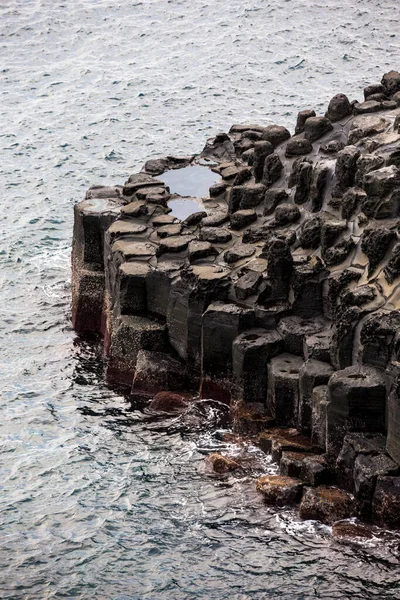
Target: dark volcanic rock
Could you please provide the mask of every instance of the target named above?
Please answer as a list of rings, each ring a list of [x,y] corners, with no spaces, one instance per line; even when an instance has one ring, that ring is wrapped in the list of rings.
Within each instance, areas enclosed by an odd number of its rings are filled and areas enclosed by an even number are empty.
[[[267,187],[268,187],[275,183],[280,177],[283,169],[283,165],[278,155],[273,153],[266,157],[264,164],[263,174],[262,179],[262,183]]]
[[[257,490],[262,494],[266,503],[277,506],[283,506],[297,504],[300,500],[302,490],[304,483],[297,479],[280,475],[268,475],[260,477],[257,481],[256,486]]]
[[[391,257],[387,265],[384,270],[386,280],[391,284],[400,274],[400,243],[397,243],[393,249],[391,255]]]
[[[281,188],[274,188],[266,191],[264,198],[264,215],[268,215],[272,213],[279,204],[286,202],[288,198],[288,194],[286,190]]]
[[[363,252],[369,258],[369,268],[368,273],[370,277],[379,263],[384,257],[390,245],[397,237],[395,231],[382,227],[377,228],[369,228],[364,231],[361,240],[361,248]]]
[[[385,527],[400,528],[400,477],[378,477],[374,495],[372,511],[375,522],[379,525]]]
[[[167,389],[171,391],[183,390],[186,384],[185,377],[185,371],[181,363],[165,353],[140,350],[138,354],[137,359],[134,378],[131,391],[131,396],[146,398],[152,397],[159,392],[162,392]]]
[[[326,524],[331,524],[336,521],[352,516],[354,509],[354,498],[344,491],[334,487],[321,486],[316,488],[307,488],[303,496],[299,509],[300,517],[306,520],[318,520]]]
[[[360,340],[362,344],[362,359],[363,363],[380,368],[386,368],[392,356],[400,329],[400,315],[396,310],[389,313],[378,311],[367,317],[363,324],[360,335]]]
[[[189,243],[188,250],[189,260],[191,263],[196,261],[202,259],[209,257],[214,257],[218,254],[218,250],[213,247],[211,243],[194,240]]]
[[[234,341],[232,349],[234,381],[239,395],[246,402],[264,402],[267,394],[267,371],[265,367],[270,359],[283,351],[283,340],[277,331],[269,331],[259,328],[255,329],[251,329],[240,335]]]
[[[381,84],[373,84],[364,88],[364,99],[366,100],[371,96],[377,94],[386,94],[386,88]]]
[[[332,122],[338,121],[352,113],[352,107],[346,95],[342,94],[337,94],[330,101],[326,115],[327,118]]]
[[[224,244],[228,242],[232,239],[232,235],[229,230],[221,227],[202,227],[200,234],[200,240],[218,244]]]
[[[304,110],[303,110],[298,113],[296,125],[295,130],[295,135],[297,135],[303,132],[306,120],[310,118],[311,117],[315,117],[316,115],[315,111],[311,109],[306,109]]]
[[[280,226],[284,226],[292,223],[296,223],[300,219],[301,215],[300,211],[298,207],[292,204],[280,204],[275,211],[275,221],[276,225]]]
[[[381,82],[386,92],[390,95],[392,95],[400,90],[400,73],[397,71],[391,71],[383,75]]]
[[[313,168],[312,164],[307,160],[300,159],[300,161],[294,163],[292,173],[289,181],[289,185],[294,183],[296,187],[294,198],[295,203],[299,204],[303,204],[309,200]]]
[[[257,220],[257,214],[254,210],[248,209],[246,210],[239,210],[234,213],[230,217],[230,222],[231,228],[235,230],[240,229],[246,227],[252,223]]]
[[[335,170],[335,175],[340,186],[344,188],[347,188],[353,185],[357,167],[357,161],[360,156],[360,150],[354,146],[347,146],[342,150],[338,154]]]
[[[306,120],[304,127],[304,134],[305,138],[311,142],[313,142],[320,138],[327,133],[332,130],[333,127],[331,122],[327,118],[322,116],[318,117],[311,117]]]
[[[277,425],[288,426],[296,426],[299,394],[299,371],[303,363],[301,358],[288,353],[285,353],[271,359],[268,365],[268,391],[266,405],[269,412],[276,421]]]
[[[265,128],[262,134],[262,138],[267,141],[271,143],[274,148],[286,140],[290,138],[290,133],[285,127],[277,125],[270,125]]]
[[[346,434],[352,431],[362,431],[379,432],[384,430],[385,422],[385,414],[386,394],[385,383],[381,373],[375,368],[364,366],[352,366],[333,374],[328,383],[330,403],[328,407],[327,422],[327,434],[328,450],[334,454],[338,454]]]
[[[236,186],[231,189],[229,197],[229,212],[233,213],[240,209],[247,209],[256,207],[262,202],[265,194],[266,188],[263,184],[259,183],[240,186]]]
[[[272,144],[268,141],[259,141],[254,144],[253,167],[254,174],[256,183],[261,182],[263,176],[264,166],[265,160],[267,156],[273,153],[274,148]]]
[[[249,244],[236,244],[231,248],[224,253],[224,260],[229,264],[236,262],[242,259],[251,257],[255,252],[255,247]]]
[[[149,406],[149,410],[153,412],[162,412],[171,413],[182,412],[186,410],[189,404],[189,401],[186,395],[183,395],[176,393],[165,391],[163,391],[156,394],[151,402]]]
[[[300,232],[299,239],[300,244],[302,248],[307,249],[315,249],[319,247],[321,240],[322,221],[320,217],[315,217],[306,220],[303,224]]]
[[[293,138],[287,143],[285,153],[285,157],[290,157],[304,155],[312,152],[313,148],[312,143],[308,139],[302,138]]]

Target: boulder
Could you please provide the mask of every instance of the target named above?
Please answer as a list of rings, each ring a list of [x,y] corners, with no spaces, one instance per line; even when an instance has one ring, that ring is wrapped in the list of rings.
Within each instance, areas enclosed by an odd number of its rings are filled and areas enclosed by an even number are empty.
[[[149,410],[152,412],[172,413],[177,413],[184,412],[188,407],[190,402],[186,395],[184,395],[167,391],[161,391],[155,395],[153,399],[149,405]]]
[[[264,198],[264,216],[271,214],[276,208],[280,204],[286,202],[289,196],[286,190],[282,188],[274,188],[266,191]]]
[[[378,311],[367,317],[362,326],[360,336],[362,347],[361,357],[363,363],[379,368],[385,369],[391,359],[398,337],[398,333],[400,330],[400,315],[398,311],[393,311],[389,313]]]
[[[354,146],[346,146],[346,147],[338,153],[335,170],[335,175],[339,185],[342,188],[347,188],[353,185],[357,167],[357,162],[360,156],[360,150]]]
[[[262,133],[262,138],[267,141],[271,143],[274,148],[285,141],[290,138],[290,133],[285,127],[277,125],[272,125],[265,127]]]
[[[299,510],[300,517],[305,520],[317,520],[327,524],[331,524],[339,520],[349,518],[354,512],[354,498],[346,492],[335,487],[329,486],[322,486],[315,488],[307,488],[303,495]]]
[[[313,171],[313,165],[307,160],[301,160],[298,162],[294,162],[291,176],[289,181],[289,185],[295,182],[296,187],[294,197],[295,204],[303,204],[309,200],[312,179]]]
[[[312,359],[329,363],[330,361],[330,346],[332,334],[330,329],[306,336],[305,337],[303,343],[303,352],[305,360]]]
[[[367,100],[370,96],[378,94],[386,94],[386,88],[381,84],[373,84],[366,86],[364,89],[364,99]]]
[[[380,168],[365,174],[363,178],[363,187],[366,193],[370,196],[375,196],[382,197],[387,193],[392,191],[400,186],[400,171],[396,166],[393,165]]]
[[[355,489],[354,478],[354,466],[357,457],[364,456],[376,456],[385,452],[385,447],[386,441],[384,435],[379,433],[370,433],[352,433],[345,436],[341,450],[336,462],[337,479],[340,486],[353,493]]]
[[[252,271],[248,271],[241,276],[234,284],[234,290],[236,298],[240,301],[244,301],[251,296],[257,293],[258,287],[261,281],[262,277],[260,273]]]
[[[393,70],[383,75],[381,82],[385,90],[388,95],[392,95],[399,91],[400,91],[400,73]]]
[[[316,115],[315,111],[311,109],[304,109],[298,113],[297,118],[295,130],[295,135],[297,135],[303,132],[304,132],[305,121],[311,117],[315,117]]]
[[[202,227],[200,233],[199,237],[201,241],[205,241],[214,244],[224,244],[228,242],[232,239],[232,235],[229,230],[221,227]]]
[[[281,176],[283,169],[283,165],[280,158],[278,154],[272,153],[267,156],[264,162],[264,166],[262,179],[262,183],[268,188],[277,181],[278,181]]]
[[[233,246],[228,250],[224,254],[224,259],[229,265],[243,259],[251,257],[255,252],[255,247],[249,244],[244,244],[238,243]]]
[[[302,472],[303,462],[308,453],[297,452],[291,451],[283,451],[280,461],[279,468],[280,475],[291,477],[299,479]]]
[[[300,477],[307,485],[311,485],[313,487],[324,485],[328,485],[332,483],[334,479],[334,473],[330,463],[324,455],[310,454],[306,455],[303,461]]]
[[[218,255],[218,250],[209,242],[205,242],[194,240],[189,243],[188,250],[188,255],[190,264],[202,259],[214,257]]]
[[[321,116],[314,116],[316,117],[311,117],[306,120],[304,126],[304,134],[305,138],[311,142],[313,142],[317,140],[333,129],[332,124],[328,118]]]
[[[397,237],[394,231],[384,227],[370,227],[365,229],[361,238],[361,250],[368,257],[369,263],[368,275],[371,276],[374,272],[380,262],[385,256],[391,244]]]
[[[231,188],[228,201],[229,213],[231,214],[241,209],[250,209],[256,207],[263,201],[266,189],[262,183],[257,183],[253,184],[243,185]]]
[[[385,277],[388,283],[391,285],[400,274],[400,243],[397,243],[392,250],[390,258],[384,270]]]
[[[166,351],[166,329],[165,325],[143,317],[127,315],[122,315],[118,319],[111,336],[111,340],[109,352],[108,362],[106,370],[106,378],[108,382],[131,387],[135,371],[138,354],[140,350],[150,350],[160,352]]]
[[[254,210],[248,209],[243,210],[239,210],[234,213],[230,216],[230,224],[231,228],[235,230],[242,229],[248,226],[252,223],[257,220],[257,214]]]
[[[352,107],[349,100],[347,96],[343,94],[336,94],[331,100],[329,104],[326,116],[331,122],[335,122],[340,120],[347,116],[352,115]]]
[[[265,412],[265,406],[261,403],[238,401],[233,404],[231,409],[232,423],[232,428],[235,433],[242,434],[249,436],[255,436],[259,434],[267,428],[273,426],[273,419]]]
[[[299,156],[307,154],[313,151],[313,147],[311,142],[305,138],[293,138],[287,142],[285,151],[285,155],[288,159],[294,156]]]
[[[227,456],[225,456],[219,453],[212,453],[207,457],[206,461],[211,470],[219,474],[224,474],[241,469],[241,465],[236,461]]]
[[[144,262],[125,262],[120,266],[117,281],[118,288],[115,291],[115,299],[118,305],[121,314],[144,315],[147,313],[147,277],[150,270],[149,264]]]
[[[253,169],[255,180],[257,183],[261,182],[263,176],[264,166],[265,160],[267,156],[273,153],[274,148],[272,144],[268,141],[260,141],[254,143],[253,164]]]
[[[321,242],[322,221],[320,217],[316,216],[305,220],[301,228],[299,237],[299,241],[302,248],[307,249],[317,249]]]
[[[256,483],[256,488],[263,496],[265,502],[270,505],[281,506],[292,505],[298,503],[301,497],[301,495],[303,484],[300,480],[286,476],[276,475],[267,475],[259,478]]]

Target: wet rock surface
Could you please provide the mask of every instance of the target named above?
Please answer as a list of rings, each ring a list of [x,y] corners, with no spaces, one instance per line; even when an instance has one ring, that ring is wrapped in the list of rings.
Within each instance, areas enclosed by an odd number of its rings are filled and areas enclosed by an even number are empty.
[[[383,76],[382,83],[366,87],[364,102],[350,102],[344,94],[334,95],[323,117],[310,108],[299,113],[294,137],[281,125],[237,125],[209,141],[199,156],[148,159],[141,173],[132,174],[123,185],[91,188],[75,209],[72,291],[73,325],[77,332],[102,335],[107,359],[106,381],[129,388],[133,397],[153,398],[150,409],[171,412],[187,409],[184,388],[227,405],[231,402],[235,428],[260,438],[260,444],[281,466],[281,477],[294,477],[296,481],[264,480],[258,486],[268,501],[280,504],[300,501],[304,483],[314,488],[305,490],[300,512],[304,518],[317,518],[329,523],[346,517],[355,511],[386,526],[398,526],[398,466],[400,462],[400,371],[399,362],[400,268],[399,216],[400,212],[400,75],[394,71]],[[168,180],[191,190],[187,196],[176,192]],[[180,218],[174,210],[175,202],[184,208]],[[336,482],[348,491],[344,492],[330,486]],[[230,469],[221,458],[222,471]],[[350,436],[364,436],[363,442]]]

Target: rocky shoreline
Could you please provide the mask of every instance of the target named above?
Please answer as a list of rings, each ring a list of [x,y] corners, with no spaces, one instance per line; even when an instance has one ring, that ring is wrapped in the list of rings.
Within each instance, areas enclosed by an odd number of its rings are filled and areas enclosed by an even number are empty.
[[[365,87],[363,102],[351,101],[343,94],[334,95],[324,116],[307,109],[299,112],[294,135],[281,125],[238,125],[208,141],[201,155],[148,160],[141,173],[131,175],[124,185],[90,187],[84,200],[75,206],[72,263],[73,325],[78,334],[94,333],[102,336],[107,363],[106,381],[128,388],[132,398],[150,402],[154,409],[166,411],[185,409],[194,393],[230,406],[234,431],[251,436],[279,464],[280,475],[264,475],[255,484],[267,503],[279,505],[298,504],[301,517],[331,523],[354,515],[384,527],[400,529],[400,72],[385,73],[380,84]],[[216,175],[208,194],[196,197],[176,194],[164,181],[173,170],[195,188],[200,168]],[[236,469],[238,463],[220,455],[209,460],[217,473]]]

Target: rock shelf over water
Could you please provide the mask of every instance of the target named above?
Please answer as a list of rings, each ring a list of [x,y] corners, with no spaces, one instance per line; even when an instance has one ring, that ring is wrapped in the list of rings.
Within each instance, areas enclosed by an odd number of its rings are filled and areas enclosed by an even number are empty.
[[[400,72],[385,73],[381,83],[364,88],[364,102],[350,101],[343,93],[333,97],[325,115],[316,115],[312,109],[299,112],[294,137],[281,125],[238,125],[208,141],[200,156],[148,160],[141,173],[131,175],[124,185],[90,187],[84,200],[75,206],[73,253],[73,325],[78,333],[99,333],[104,339],[108,382],[128,387],[133,398],[151,399],[161,392],[173,392],[173,410],[188,406],[187,390],[230,404],[235,431],[252,435],[280,466],[280,476],[262,476],[256,487],[269,503],[300,502],[300,515],[329,522],[355,515],[383,526],[400,528]],[[179,196],[163,182],[164,173],[180,170]],[[212,182],[207,198],[192,196],[210,177]],[[215,464],[231,464],[227,461],[214,459]],[[174,209],[182,211],[183,219],[177,217]],[[161,405],[169,405],[167,393]]]

